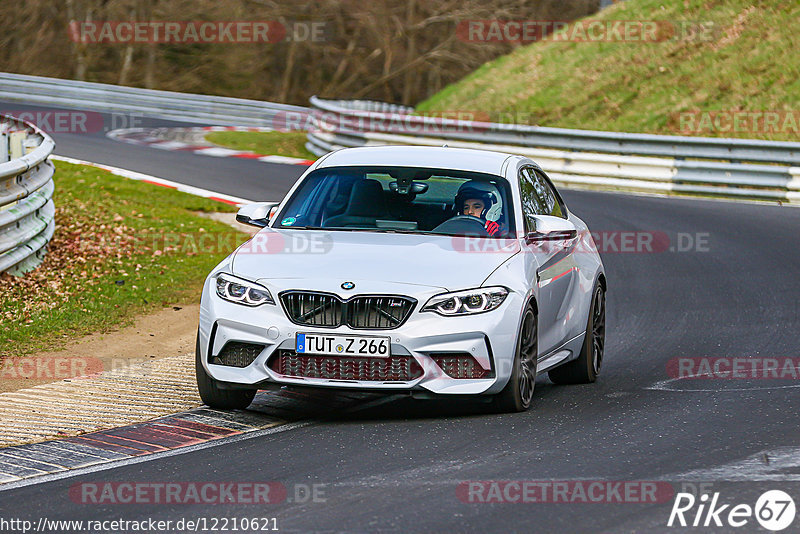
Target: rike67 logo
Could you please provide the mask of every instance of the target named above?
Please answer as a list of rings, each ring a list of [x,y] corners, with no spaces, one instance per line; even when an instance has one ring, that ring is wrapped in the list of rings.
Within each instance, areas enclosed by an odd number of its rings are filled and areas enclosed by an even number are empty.
[[[711,495],[704,493],[698,497],[690,493],[681,492],[676,495],[667,525],[669,527],[678,526],[687,527],[727,527],[738,528],[746,526],[753,527],[753,518],[763,528],[770,531],[781,531],[793,524],[796,516],[796,509],[794,501],[790,495],[780,490],[770,490],[762,494],[753,506],[743,503],[733,504],[720,502],[720,492],[716,492]]]

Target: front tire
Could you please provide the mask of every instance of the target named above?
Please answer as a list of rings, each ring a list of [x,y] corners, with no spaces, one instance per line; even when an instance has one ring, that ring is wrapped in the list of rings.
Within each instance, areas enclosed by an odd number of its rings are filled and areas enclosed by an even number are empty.
[[[526,411],[530,406],[532,400],[537,372],[538,348],[538,322],[537,317],[532,307],[528,306],[523,315],[511,376],[507,385],[494,399],[495,407],[502,412],[519,412]]]
[[[548,372],[549,379],[556,384],[581,384],[595,382],[600,371],[604,353],[605,333],[605,292],[599,282],[594,290],[592,299],[584,342],[580,353],[577,359],[556,368]]]
[[[199,332],[196,342],[196,378],[199,394],[203,403],[212,408],[219,409],[245,409],[251,404],[257,391],[245,389],[224,389],[220,387],[218,382],[208,375],[202,363],[202,358],[200,349]]]

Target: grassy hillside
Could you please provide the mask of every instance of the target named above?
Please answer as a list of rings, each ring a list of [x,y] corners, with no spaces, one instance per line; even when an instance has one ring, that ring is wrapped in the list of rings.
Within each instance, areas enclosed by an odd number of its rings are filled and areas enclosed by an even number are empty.
[[[659,26],[660,42],[558,42],[546,40],[517,48],[514,52],[491,62],[419,105],[418,111],[487,111],[493,120],[582,129],[753,138],[799,141],[800,95],[800,4],[795,0],[748,1],[740,0],[630,0],[614,5],[590,19],[664,21]],[[669,27],[682,21],[702,21],[708,32],[697,38],[680,35],[669,37]],[[776,112],[777,122],[765,124],[756,115],[735,126],[730,123],[733,111]]]

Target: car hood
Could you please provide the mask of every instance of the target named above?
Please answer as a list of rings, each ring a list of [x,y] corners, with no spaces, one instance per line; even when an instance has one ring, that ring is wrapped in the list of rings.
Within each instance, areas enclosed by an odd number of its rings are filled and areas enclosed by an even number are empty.
[[[346,281],[390,282],[455,290],[479,286],[500,265],[520,250],[518,241],[426,235],[349,231],[290,230],[265,228],[234,252],[232,268],[234,274],[253,280],[303,279],[324,280],[340,283]]]

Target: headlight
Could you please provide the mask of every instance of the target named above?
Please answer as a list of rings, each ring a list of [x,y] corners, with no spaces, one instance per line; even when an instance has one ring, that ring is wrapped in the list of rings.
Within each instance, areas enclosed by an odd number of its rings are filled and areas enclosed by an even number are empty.
[[[420,311],[432,311],[445,316],[476,314],[493,310],[500,306],[508,294],[508,290],[503,287],[498,286],[494,287],[479,288],[437,295],[431,298]]]
[[[226,274],[219,274],[216,280],[216,292],[218,296],[224,299],[235,303],[255,307],[266,303],[275,304],[272,296],[268,289],[258,284],[240,279]]]

